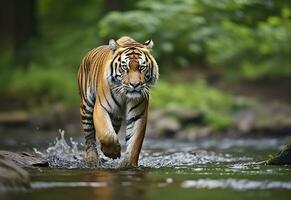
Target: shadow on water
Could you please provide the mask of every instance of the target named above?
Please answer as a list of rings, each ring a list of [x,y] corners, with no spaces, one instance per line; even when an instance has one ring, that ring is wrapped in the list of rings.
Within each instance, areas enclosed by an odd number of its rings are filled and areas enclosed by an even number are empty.
[[[275,139],[232,139],[228,138],[222,139],[206,139],[193,142],[180,142],[172,140],[146,140],[140,158],[140,167],[136,169],[126,170],[115,169],[119,160],[108,159],[100,152],[102,160],[102,169],[88,169],[84,161],[84,151],[81,143],[73,140],[66,140],[64,132],[60,131],[61,136],[46,148],[45,147],[34,149],[36,153],[49,160],[50,168],[41,168],[27,169],[32,173],[31,189],[24,192],[11,192],[0,194],[1,199],[25,199],[29,200],[40,199],[139,199],[201,199],[211,199],[219,197],[223,199],[272,199],[276,198],[283,199],[290,197],[291,187],[291,169],[286,166],[270,166],[254,165],[255,162],[263,160],[271,153],[277,152],[279,147],[286,142],[289,138]]]

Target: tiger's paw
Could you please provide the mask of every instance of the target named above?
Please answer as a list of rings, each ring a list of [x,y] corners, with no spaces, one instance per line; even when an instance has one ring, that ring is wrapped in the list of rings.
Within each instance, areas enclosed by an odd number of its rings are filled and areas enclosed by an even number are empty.
[[[97,151],[94,147],[94,149],[90,148],[86,151],[86,153],[85,160],[89,168],[99,168],[100,166],[100,162]]]
[[[114,143],[101,143],[101,150],[104,154],[106,156],[113,159],[120,158],[121,154],[121,146],[118,141]]]
[[[121,169],[125,169],[136,168],[138,167],[137,163],[130,162],[128,158],[126,157],[120,162],[118,167]]]

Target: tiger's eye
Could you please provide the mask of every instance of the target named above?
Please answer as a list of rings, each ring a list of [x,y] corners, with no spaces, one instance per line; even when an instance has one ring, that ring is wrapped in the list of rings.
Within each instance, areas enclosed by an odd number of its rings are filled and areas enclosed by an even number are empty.
[[[125,71],[129,70],[128,69],[128,66],[126,65],[121,65],[121,68]]]

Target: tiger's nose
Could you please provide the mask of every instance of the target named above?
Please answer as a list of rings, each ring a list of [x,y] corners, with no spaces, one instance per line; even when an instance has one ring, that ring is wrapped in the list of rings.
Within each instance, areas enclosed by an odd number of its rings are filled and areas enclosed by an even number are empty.
[[[138,83],[129,83],[130,86],[135,89],[136,88],[140,86],[142,84]]]

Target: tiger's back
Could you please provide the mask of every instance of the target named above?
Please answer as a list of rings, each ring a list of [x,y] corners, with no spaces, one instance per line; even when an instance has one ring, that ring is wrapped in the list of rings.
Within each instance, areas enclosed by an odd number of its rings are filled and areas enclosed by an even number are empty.
[[[105,63],[108,58],[110,53],[110,48],[106,45],[106,47],[105,45],[95,48],[88,52],[81,62],[78,73],[78,80],[79,90],[81,98],[85,100],[86,98],[87,90],[89,85],[91,85],[96,90],[97,83],[96,82],[97,81],[102,69],[105,65]],[[95,84],[94,83],[95,80]]]

